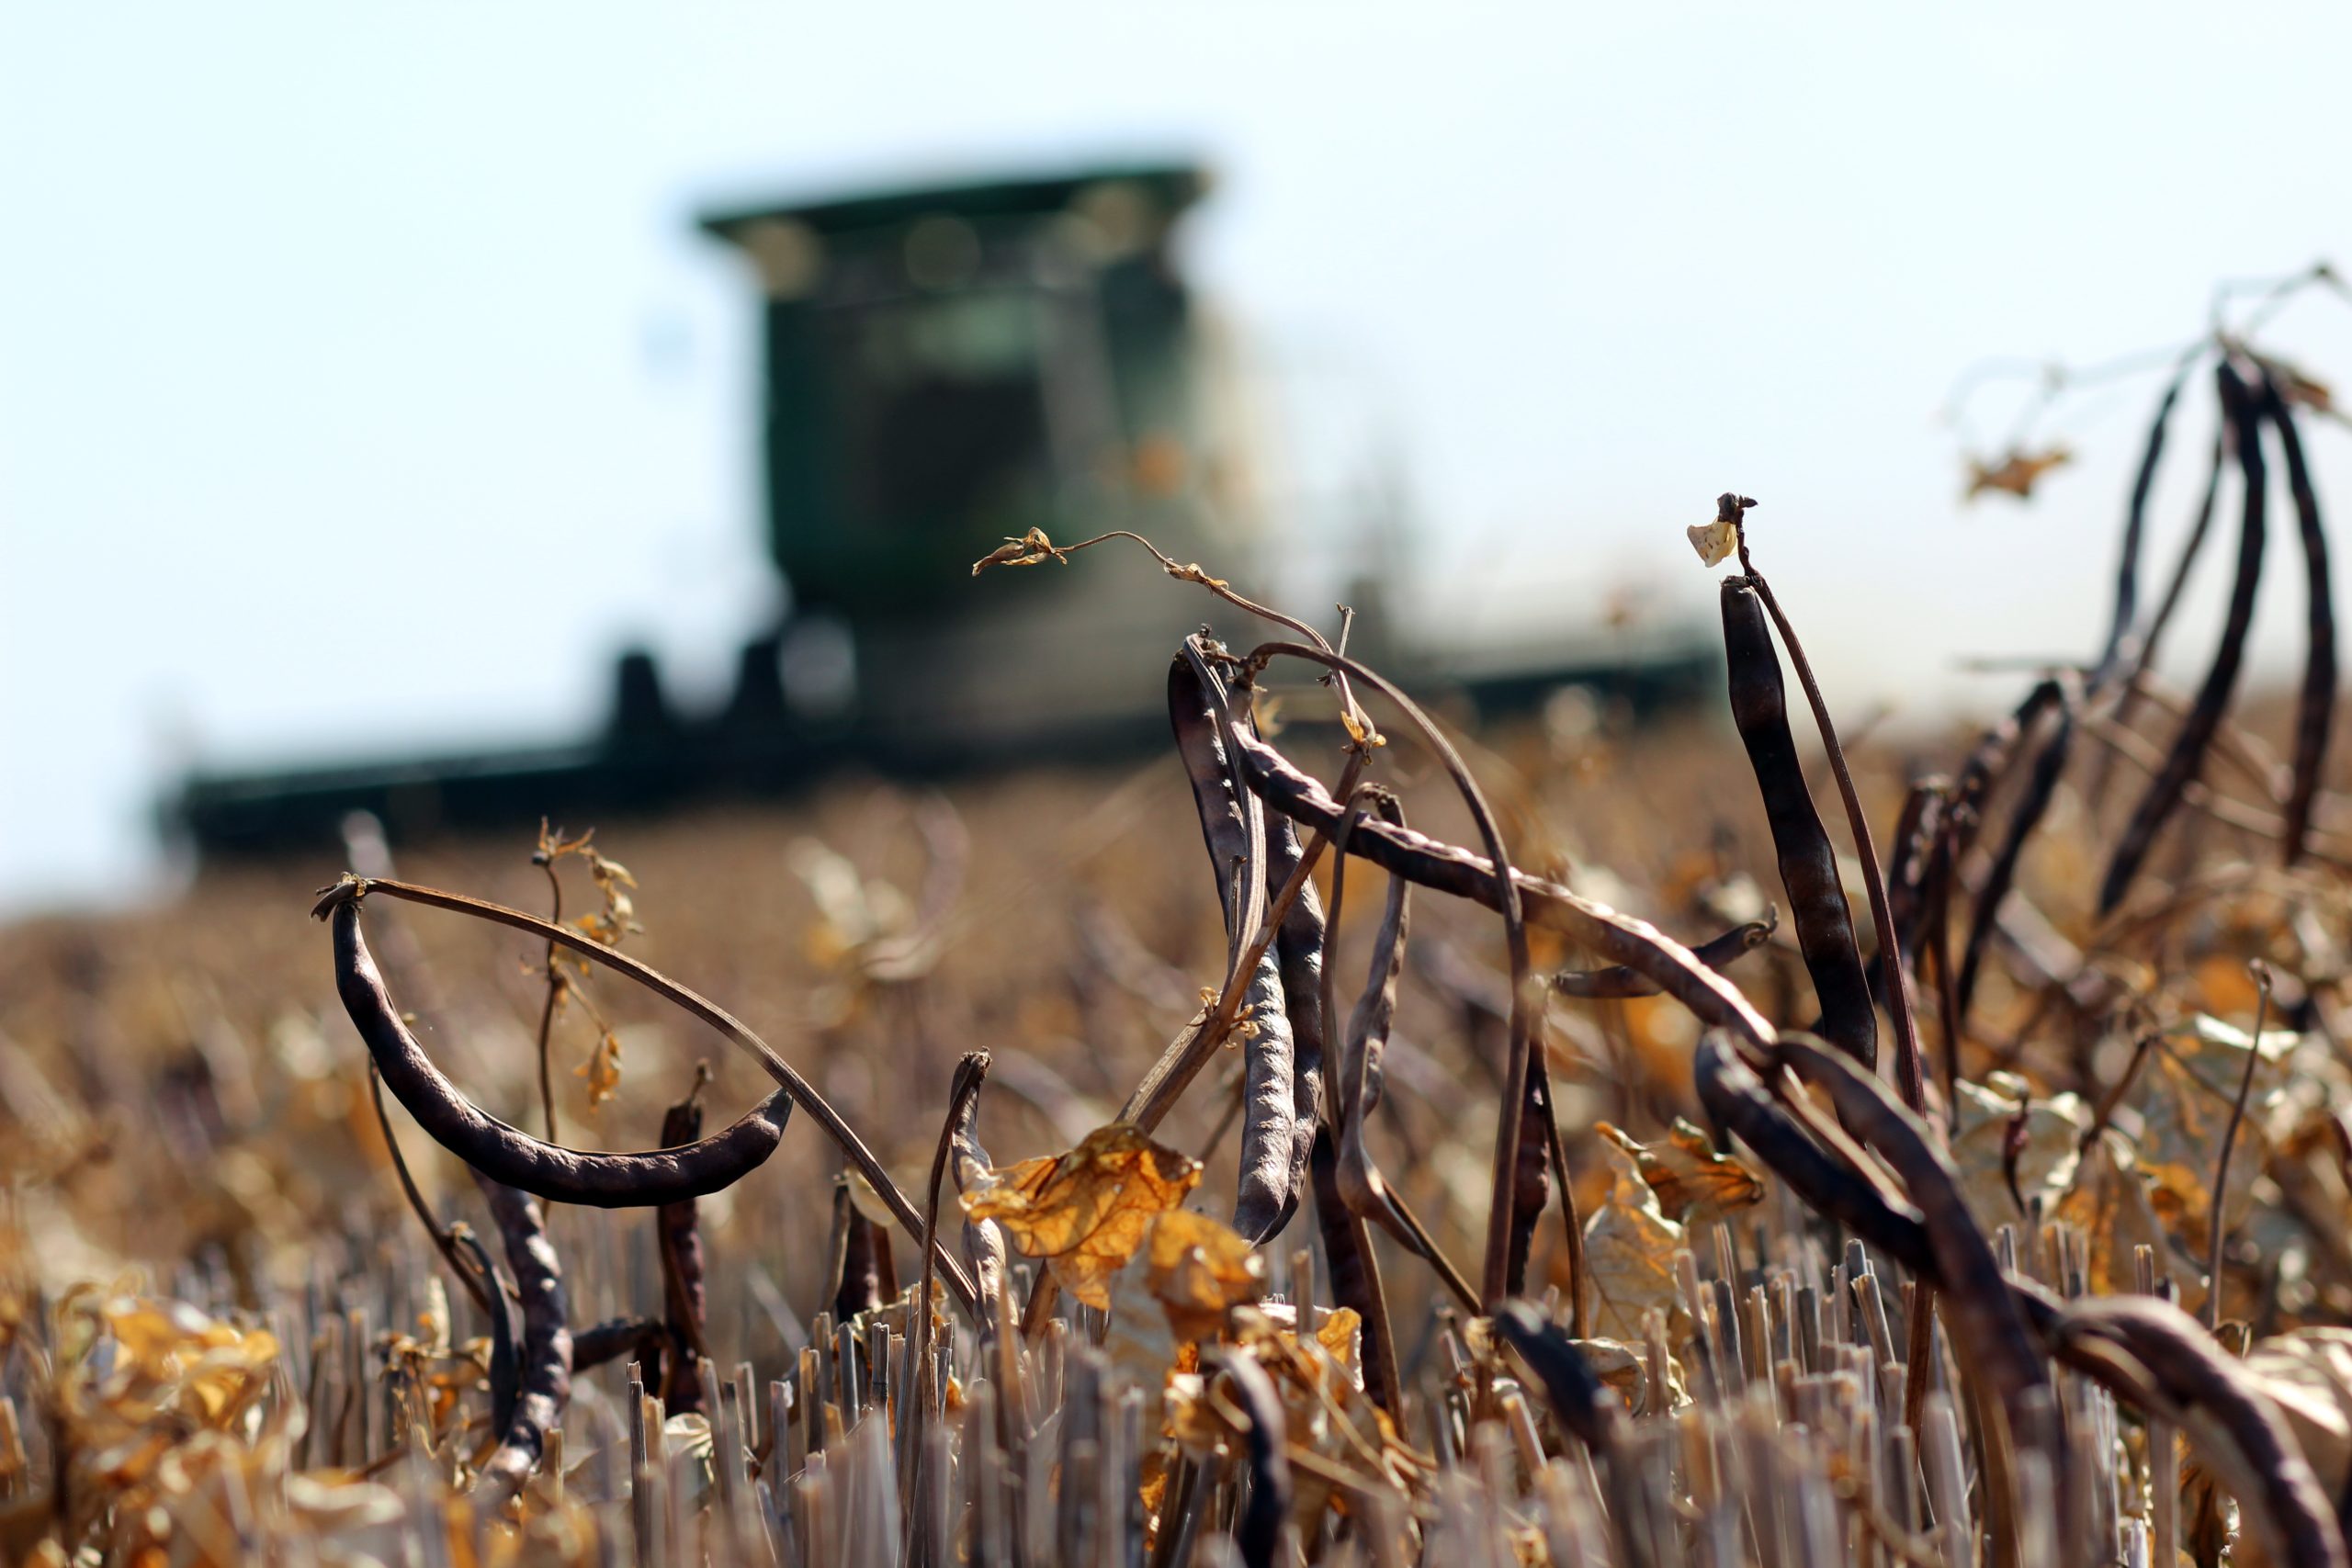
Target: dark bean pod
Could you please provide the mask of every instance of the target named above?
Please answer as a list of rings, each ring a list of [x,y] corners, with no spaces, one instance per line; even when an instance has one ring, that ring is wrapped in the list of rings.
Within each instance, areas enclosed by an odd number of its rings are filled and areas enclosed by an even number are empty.
[[[1627,965],[1620,964],[1594,970],[1557,972],[1547,982],[1555,995],[1591,999],[1626,999],[1658,996],[1662,988],[1657,982]],[[1746,922],[1690,950],[1695,957],[1708,967],[1720,972],[1740,957],[1766,944],[1778,927],[1776,910],[1764,920]]]
[[[2267,477],[2255,396],[2226,359],[2216,371],[2222,402],[2234,434],[2245,494],[2237,567],[2225,625],[2209,672],[2157,774],[2151,780],[2115,849],[2099,889],[2098,910],[2104,916],[2120,905],[2159,833],[2179,805],[2186,786],[2197,774],[2234,690],[2250,629],[2263,559],[2266,530]]]
[[[2306,847],[2313,805],[2324,768],[2333,722],[2337,682],[2337,657],[2328,551],[2321,513],[2295,422],[2271,375],[2265,374],[2260,384],[2262,410],[2278,434],[2297,518],[2306,580],[2307,637],[2305,667],[2298,700],[2290,788],[2284,808],[2283,861],[2290,866],[2301,859]]]
[[[669,1344],[663,1389],[665,1413],[672,1415],[699,1411],[702,1404],[697,1364],[708,1354],[704,1336],[707,1314],[704,1255],[694,1199],[662,1206],[657,1214],[657,1235],[664,1292],[664,1331]],[[699,1138],[703,1117],[700,1094],[707,1077],[707,1066],[698,1066],[695,1086],[684,1099],[666,1109],[660,1132],[663,1147],[689,1145]]]
[[[1907,792],[1893,839],[1894,857],[1888,868],[1888,899],[1901,953],[1917,976],[1922,969],[1921,943],[1928,893],[1928,880],[1938,840],[1945,829],[1951,800],[1951,781],[1940,774],[1914,781]],[[1871,963],[1873,994],[1885,1005],[1884,954],[1873,953]]]
[[[2151,424],[2131,494],[2118,562],[2114,600],[2109,632],[2097,665],[2096,685],[2116,668],[2124,654],[2125,641],[2137,613],[2139,567],[2147,507],[2165,443],[2170,420],[2194,360],[2186,360],[2165,386]]]
[[[1235,1543],[1246,1568],[1272,1568],[1284,1559],[1281,1551],[1283,1534],[1292,1514],[1293,1483],[1287,1454],[1287,1419],[1282,1401],[1267,1373],[1247,1354],[1220,1355],[1216,1364],[1250,1423],[1244,1440],[1250,1481],[1248,1501],[1235,1528]]]
[[[1603,1457],[1614,1451],[1624,1410],[1617,1394],[1602,1383],[1577,1346],[1531,1303],[1516,1299],[1498,1304],[1490,1317],[1493,1327],[1534,1372],[1555,1418],[1565,1429]]]
[[[1724,581],[1721,602],[1732,712],[1762,796],[1799,945],[1822,1011],[1820,1033],[1867,1067],[1876,1062],[1876,1021],[1870,989],[1833,847],[1810,793],[1790,728],[1782,674],[1767,613],[1753,585],[1736,576]]]
[[[1655,981],[1705,1023],[1726,1027],[1758,1048],[1769,1044],[1775,1032],[1736,986],[1649,924],[1573,893],[1566,887],[1514,869],[1510,874],[1531,924],[1563,932],[1611,962],[1623,964]],[[1422,886],[1493,908],[1501,901],[1490,859],[1408,829],[1368,818],[1350,837],[1346,852]],[[1307,829],[1331,833],[1339,827],[1344,811],[1317,780],[1298,769],[1272,746],[1227,727],[1227,738],[1246,784],[1267,806]]]
[[[1197,639],[1189,639],[1169,671],[1170,716],[1216,878],[1228,939],[1228,968],[1253,944],[1265,909],[1269,844],[1262,807],[1236,776],[1225,739],[1229,728],[1231,698]],[[1297,1202],[1295,1053],[1278,953],[1271,946],[1261,954],[1242,998],[1246,1023],[1244,1105],[1234,1228],[1253,1242],[1262,1242],[1282,1230]]]
[[[537,1204],[526,1191],[489,1179],[477,1168],[473,1173],[491,1211],[520,1301],[523,1329],[517,1351],[520,1373],[513,1411],[501,1427],[499,1444],[481,1468],[472,1495],[475,1505],[496,1513],[515,1496],[543,1457],[548,1434],[560,1428],[570,1391],[572,1348],[561,1269]]]
[[[2055,682],[2061,690],[2051,731],[2035,757],[2026,784],[2010,814],[2000,845],[1993,857],[1977,895],[1954,987],[1956,1012],[1948,1021],[1948,1028],[1956,1032],[1963,1031],[1982,957],[1998,919],[2000,906],[2013,885],[2018,866],[2028,842],[2049,808],[2068,761],[2075,735],[2077,690],[2070,678]]]
[[[1505,1279],[1505,1290],[1514,1296],[1523,1292],[1534,1232],[1551,1196],[1550,1163],[1554,1127],[1548,1074],[1541,1053],[1531,1054],[1521,1113],[1513,1180],[1512,1224],[1508,1248]]]
[[[1841,1054],[1786,1035],[1779,1046],[1782,1058],[1803,1080],[1826,1094],[1841,1122],[1887,1161],[1921,1217],[1943,1299],[1954,1321],[1955,1339],[1968,1347],[1972,1365],[1988,1381],[2007,1416],[2012,1438],[2021,1445],[2033,1441],[2032,1397],[2050,1391],[2050,1372],[1984,1235],[1971,1217],[1954,1168],[1935,1135],[1895,1100],[1874,1076],[1860,1069]],[[2064,1477],[2064,1454],[2052,1451],[2052,1472]]]
[[[2242,1362],[2225,1354],[2194,1319],[2173,1304],[2149,1296],[2080,1297],[2064,1304],[2057,1330],[2064,1337],[2093,1337],[2122,1346],[2179,1407],[2210,1415],[2242,1457],[2244,1476],[2231,1478],[2236,1486],[2252,1485],[2256,1494],[2237,1496],[2264,1537],[2272,1562],[2338,1568],[2348,1562],[2345,1537],[2330,1500],[2296,1437],[2273,1401]]]
[[[1290,1190],[1298,1191],[1322,1130],[1329,1025],[1323,1010],[1322,969],[1325,959],[1325,914],[1312,879],[1305,881],[1281,920],[1274,945],[1293,1047],[1293,1167]],[[1274,815],[1265,822],[1269,855],[1263,885],[1270,903],[1306,860],[1306,851],[1295,823]]]
[[[647,1364],[649,1382],[658,1381],[658,1372],[667,1342],[667,1330],[662,1321],[650,1318],[613,1318],[573,1332],[572,1371],[576,1374],[590,1371],[628,1355]]]
[[[514,1335],[514,1315],[504,1282],[480,1240],[464,1227],[453,1227],[452,1244],[469,1259],[474,1270],[486,1288],[492,1342],[486,1378],[492,1401],[491,1427],[503,1432],[512,1420],[520,1388],[521,1371]]]
[[[793,1104],[782,1089],[723,1132],[684,1148],[641,1153],[589,1153],[548,1144],[480,1111],[435,1066],[401,1018],[359,930],[362,898],[349,897],[334,903],[330,913],[339,995],[387,1085],[411,1115],[437,1143],[492,1180],[554,1201],[602,1207],[652,1207],[721,1190],[755,1169],[775,1151]]]

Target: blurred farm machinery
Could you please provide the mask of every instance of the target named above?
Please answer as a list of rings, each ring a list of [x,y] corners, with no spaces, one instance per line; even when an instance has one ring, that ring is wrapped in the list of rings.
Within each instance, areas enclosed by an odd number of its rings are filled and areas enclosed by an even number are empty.
[[[617,660],[610,716],[602,732],[563,747],[361,761],[288,771],[191,773],[163,807],[168,829],[208,854],[266,852],[330,840],[348,811],[368,809],[406,836],[560,815],[652,813],[704,798],[780,795],[845,765],[898,776],[932,776],[1026,761],[1106,758],[1165,744],[1158,669],[1200,610],[1144,574],[1006,573],[975,591],[970,564],[1003,540],[1039,527],[1057,539],[1130,527],[1173,555],[1250,581],[1269,570],[1270,542],[1232,391],[1171,243],[1182,220],[1208,190],[1203,170],[1173,162],[899,191],[715,214],[701,228],[740,252],[763,294],[763,451],[769,551],[791,607],[743,645],[730,696],[707,714],[679,711],[651,655],[634,649]],[[1387,667],[1423,689],[1456,692],[1481,717],[1530,709],[1566,684],[1590,682],[1638,712],[1709,689],[1721,657],[1703,635],[1664,633],[1646,641],[1561,636],[1532,646],[1417,647],[1383,614],[1363,623]],[[1396,572],[1394,533],[1357,526],[1342,589],[1369,612]]]

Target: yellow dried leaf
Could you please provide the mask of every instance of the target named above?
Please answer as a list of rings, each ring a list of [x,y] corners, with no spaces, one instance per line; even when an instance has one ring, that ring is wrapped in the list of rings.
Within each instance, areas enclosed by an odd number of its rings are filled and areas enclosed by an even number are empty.
[[[1642,1338],[1644,1314],[1655,1308],[1668,1313],[1671,1342],[1687,1339],[1690,1327],[1675,1279],[1674,1254],[1683,1244],[1683,1227],[1664,1215],[1657,1195],[1642,1177],[1636,1157],[1611,1140],[1599,1145],[1612,1175],[1612,1190],[1585,1225],[1585,1259],[1592,1314],[1589,1326],[1600,1336],[1631,1342]]]
[[[1691,525],[1687,529],[1688,537],[1705,567],[1713,568],[1732,555],[1736,544],[1737,535],[1735,525],[1727,520],[1718,518],[1702,524]]]
[[[1152,1218],[1177,1209],[1202,1176],[1199,1161],[1153,1142],[1133,1123],[1115,1122],[1092,1132],[1073,1151],[984,1171],[959,1198],[968,1219],[998,1221],[1012,1244],[1026,1256],[1045,1259],[1054,1277],[1080,1301],[1100,1309],[1110,1305],[1109,1280],[1141,1246]]]
[[[607,1029],[585,1063],[574,1069],[574,1074],[584,1080],[587,1098],[592,1110],[616,1097],[622,1076],[622,1045],[617,1034]]]
[[[1974,457],[1968,459],[1969,479],[1962,500],[1971,501],[1988,491],[2005,493],[2021,500],[2029,498],[2035,485],[2049,472],[2072,461],[2072,452],[2062,445],[2037,451],[2013,447],[1992,464]]]
[[[1645,1146],[1608,1122],[1597,1122],[1595,1131],[1635,1159],[1640,1175],[1657,1196],[1663,1215],[1685,1223],[1713,1221],[1761,1201],[1763,1184],[1741,1160],[1717,1153],[1707,1133],[1684,1119],[1676,1118],[1666,1137]]]
[[[1259,1299],[1263,1294],[1264,1264],[1252,1246],[1236,1231],[1209,1216],[1179,1209],[1151,1217],[1142,1250],[1147,1265],[1147,1288],[1165,1312],[1170,1328],[1179,1339],[1196,1341],[1212,1337],[1222,1328],[1228,1307]]]

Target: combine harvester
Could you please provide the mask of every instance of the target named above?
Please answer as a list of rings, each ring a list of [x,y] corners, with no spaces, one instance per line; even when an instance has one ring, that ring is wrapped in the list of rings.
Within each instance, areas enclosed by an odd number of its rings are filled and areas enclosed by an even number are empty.
[[[209,856],[264,853],[333,841],[347,812],[373,811],[399,836],[660,812],[703,800],[781,795],[847,765],[899,777],[933,777],[1045,759],[1082,761],[1165,747],[1159,671],[1183,633],[1206,621],[1243,637],[1206,597],[1176,592],[1141,560],[971,576],[971,564],[1003,540],[1039,526],[1058,542],[1125,527],[1247,586],[1269,581],[1272,536],[1250,491],[1236,402],[1170,242],[1207,186],[1200,168],[1170,164],[911,190],[710,216],[701,227],[741,253],[764,293],[764,455],[770,554],[789,592],[790,612],[743,647],[731,697],[709,714],[677,712],[649,654],[622,655],[605,729],[573,746],[187,776],[163,808],[168,830]],[[1630,649],[1595,637],[1443,649],[1414,644],[1383,614],[1367,614],[1356,647],[1419,691],[1456,694],[1479,719],[1531,710],[1564,685],[1588,684],[1642,712],[1712,689],[1721,653],[1701,631],[1655,637]],[[1362,610],[1382,603],[1395,556],[1359,519],[1345,590]]]

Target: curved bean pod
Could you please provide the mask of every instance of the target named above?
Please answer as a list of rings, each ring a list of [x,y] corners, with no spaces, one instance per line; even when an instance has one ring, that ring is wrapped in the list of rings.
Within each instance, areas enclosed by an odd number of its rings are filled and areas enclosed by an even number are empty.
[[[551,1201],[602,1207],[642,1207],[670,1204],[724,1189],[760,1166],[775,1148],[794,1102],[782,1089],[724,1132],[683,1148],[644,1153],[587,1153],[547,1144],[477,1109],[432,1063],[400,1016],[361,932],[359,898],[345,898],[331,910],[338,994],[385,1082],[414,1120],[437,1142],[492,1180]]]
[[[707,1317],[706,1265],[694,1198],[661,1206],[656,1217],[659,1255],[664,1291],[664,1331],[669,1349],[663,1390],[665,1414],[674,1415],[700,1410],[702,1403],[697,1364],[708,1353],[704,1335]],[[694,1086],[684,1099],[665,1110],[660,1133],[663,1148],[691,1146],[700,1136],[703,1118],[701,1092],[708,1078],[707,1064],[698,1064]]]
[[[2290,866],[2301,857],[2325,761],[2335,704],[2337,662],[2328,552],[2319,506],[2294,419],[2273,378],[2266,372],[2260,387],[2261,409],[2278,433],[2297,517],[2306,579],[2307,653],[2297,711],[2291,784],[2284,808],[2283,859]]]
[[[1228,940],[1228,971],[1244,958],[1257,937],[1265,909],[1268,841],[1262,807],[1236,779],[1222,737],[1230,722],[1231,698],[1195,639],[1188,638],[1169,671],[1168,688],[1170,719],[1219,888]],[[1242,1000],[1250,1029],[1245,1047],[1244,1111],[1233,1228],[1256,1244],[1280,1232],[1296,1208],[1299,1175],[1295,1045],[1278,953],[1270,946],[1261,953]]]
[[[1895,1100],[1880,1081],[1841,1055],[1799,1038],[1784,1036],[1780,1048],[1782,1058],[1804,1080],[1826,1093],[1842,1122],[1888,1162],[1920,1214],[1942,1292],[1954,1317],[1957,1337],[1970,1347],[1971,1364],[1986,1377],[2007,1416],[2013,1438],[2022,1445],[2032,1440],[2028,1394],[2050,1390],[2050,1374],[1987,1239],[1970,1216],[1953,1166],[1925,1124]],[[2053,1473],[2064,1476],[2064,1456],[2052,1451]]]
[[[1820,1033],[1867,1067],[1875,1064],[1877,1050],[1875,1012],[1835,852],[1811,795],[1789,725],[1784,682],[1765,607],[1752,583],[1735,576],[1722,584],[1721,604],[1732,713],[1761,793],[1803,957],[1822,1010]]]
[[[2147,508],[2167,434],[2169,422],[2196,356],[2185,359],[2165,388],[2153,420],[2132,490],[2117,568],[2115,594],[2109,632],[2097,668],[2094,684],[2100,684],[2118,666],[2123,655],[2125,639],[2137,615],[2138,570]]]
[[[2120,1344],[2186,1411],[2209,1413],[2245,1461],[2232,1481],[2242,1506],[2259,1505],[2249,1509],[2275,1562],[2340,1568],[2347,1562],[2346,1540],[2332,1504],[2291,1429],[2244,1364],[2224,1354],[2210,1335],[2179,1307],[2154,1298],[2126,1295],[2070,1300],[2060,1314],[2057,1332],[2064,1339],[2086,1335]]]
[[[571,1388],[572,1348],[561,1269],[537,1203],[525,1192],[488,1179],[477,1168],[474,1173],[500,1234],[521,1303],[523,1331],[518,1348],[520,1376],[514,1404],[496,1449],[483,1465],[472,1494],[475,1504],[495,1513],[516,1495],[543,1456],[548,1433],[560,1427]]]
[[[1514,868],[1510,875],[1531,924],[1568,934],[1600,954],[1645,976],[1706,1023],[1724,1027],[1750,1046],[1762,1051],[1776,1038],[1776,1032],[1735,985],[1648,923]],[[1349,835],[1347,852],[1421,886],[1496,909],[1501,898],[1489,858],[1410,829],[1368,818]],[[1345,813],[1321,784],[1272,746],[1228,725],[1227,736],[1245,784],[1269,807],[1308,829],[1335,833]]]
[[[2027,843],[2050,807],[2072,751],[2078,694],[2073,680],[2052,682],[2059,689],[2054,725],[2036,756],[2027,783],[2014,808],[1976,897],[1955,985],[1956,1013],[1947,1026],[1955,1032],[1962,1031],[1984,951],[1998,919],[1999,908],[2014,882],[2016,870]]]
[[[1556,995],[1587,999],[1624,999],[1657,996],[1663,990],[1658,983],[1627,965],[1620,964],[1594,970],[1560,972],[1549,977],[1548,985]],[[1690,950],[1699,962],[1719,972],[1743,955],[1765,944],[1778,927],[1776,909],[1763,920],[1744,923]]]
[[[2225,625],[2207,677],[2157,775],[2150,783],[2119,841],[2101,883],[2098,908],[2102,917],[2110,914],[2124,897],[2163,826],[2179,805],[2182,794],[2202,761],[2233,690],[2247,641],[2263,561],[2266,531],[2267,474],[2255,396],[2225,358],[2216,368],[2222,403],[2233,430],[2245,492],[2237,568]]]

